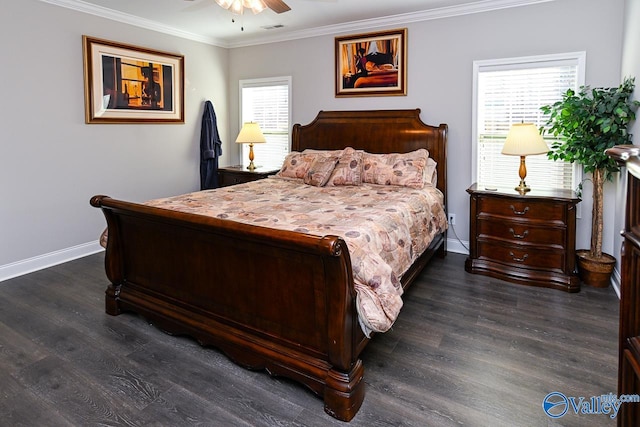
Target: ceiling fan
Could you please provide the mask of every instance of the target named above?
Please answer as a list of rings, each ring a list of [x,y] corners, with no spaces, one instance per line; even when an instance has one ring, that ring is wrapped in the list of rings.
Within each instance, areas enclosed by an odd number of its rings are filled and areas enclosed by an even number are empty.
[[[254,14],[258,14],[268,8],[279,14],[291,10],[289,6],[282,0],[215,0],[216,3],[222,7],[236,14],[243,14],[245,8],[251,9]],[[189,2],[194,0],[185,0]]]

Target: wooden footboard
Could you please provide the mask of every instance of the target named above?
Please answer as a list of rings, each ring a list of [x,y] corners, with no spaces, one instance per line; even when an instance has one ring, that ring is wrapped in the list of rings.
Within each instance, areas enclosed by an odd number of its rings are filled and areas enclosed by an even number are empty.
[[[336,236],[320,237],[259,227],[120,201],[104,196],[91,198],[91,204],[102,209],[110,229],[106,255],[106,272],[111,283],[106,292],[106,312],[115,316],[124,311],[136,311],[168,333],[190,335],[203,344],[218,347],[238,364],[291,378],[307,386],[324,399],[326,412],[339,419],[348,421],[356,414],[364,398],[363,366],[358,356],[365,339],[358,324],[349,252],[344,241]]]

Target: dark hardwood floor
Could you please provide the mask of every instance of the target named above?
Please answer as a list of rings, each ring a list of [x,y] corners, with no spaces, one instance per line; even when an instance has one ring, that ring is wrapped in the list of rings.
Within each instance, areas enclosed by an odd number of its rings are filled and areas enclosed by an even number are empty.
[[[348,425],[325,415],[321,400],[297,383],[240,368],[215,349],[205,349],[189,338],[168,336],[135,315],[108,316],[104,312],[104,293],[107,283],[101,253],[0,283],[0,426],[288,426],[293,425],[316,426],[338,425],[367,426],[614,426],[616,421],[602,415],[575,415],[572,411],[554,421],[543,412],[542,401],[553,390],[573,397],[589,397],[616,392],[618,315],[618,300],[613,290],[583,287],[581,293],[569,294],[557,290],[520,286],[464,272],[464,256],[455,253],[433,261],[404,296],[405,305],[391,332],[377,335],[364,351],[366,395],[362,409]]]

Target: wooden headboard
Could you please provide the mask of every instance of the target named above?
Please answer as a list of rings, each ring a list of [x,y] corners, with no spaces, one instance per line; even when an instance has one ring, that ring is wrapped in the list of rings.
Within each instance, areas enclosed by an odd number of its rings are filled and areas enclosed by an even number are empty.
[[[437,163],[438,187],[446,197],[446,151],[448,127],[445,123],[436,127],[425,124],[420,118],[420,109],[406,110],[337,111],[320,111],[315,119],[307,125],[295,124],[293,128],[292,141],[292,151],[302,151],[307,148],[316,149],[341,149],[348,146],[372,153],[409,152],[425,147]]]

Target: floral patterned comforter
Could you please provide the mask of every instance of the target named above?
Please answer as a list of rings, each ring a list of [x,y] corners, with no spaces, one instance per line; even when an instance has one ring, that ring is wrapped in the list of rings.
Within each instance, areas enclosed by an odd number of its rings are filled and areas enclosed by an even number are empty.
[[[149,201],[147,205],[220,218],[256,225],[317,235],[337,235],[344,239],[348,247],[352,263],[360,324],[367,337],[372,331],[384,332],[392,326],[402,306],[402,289],[399,279],[428,246],[432,238],[447,228],[446,215],[443,209],[443,197],[439,190],[429,185],[419,189],[389,185],[364,184],[356,186],[318,187],[303,184],[300,180],[272,177],[234,186]]]

